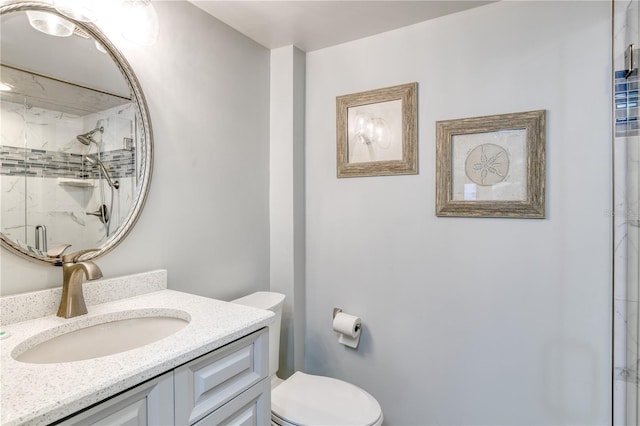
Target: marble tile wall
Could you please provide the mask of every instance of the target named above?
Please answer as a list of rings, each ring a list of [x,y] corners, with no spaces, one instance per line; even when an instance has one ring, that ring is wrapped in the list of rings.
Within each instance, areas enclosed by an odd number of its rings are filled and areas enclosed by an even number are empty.
[[[639,271],[640,217],[639,195],[640,185],[640,138],[638,130],[638,73],[625,77],[625,66],[624,51],[630,43],[640,47],[638,32],[638,0],[615,0],[614,5],[613,27],[614,31],[614,109],[615,137],[613,142],[614,156],[614,271],[613,293],[614,325],[613,360],[614,366],[613,389],[613,420],[615,425],[639,425],[638,411],[640,407],[638,403],[639,363],[639,299],[640,275]]]
[[[104,133],[95,133],[95,139],[101,143],[102,159],[113,178],[119,180],[120,188],[114,192],[113,206],[111,210],[111,231],[115,230],[126,218],[133,202],[136,188],[135,171],[135,146],[123,139],[131,137],[135,127],[135,111],[132,105],[125,105],[82,117],[11,102],[1,101],[0,108],[3,120],[0,132],[0,186],[2,190],[2,207],[1,228],[3,233],[24,246],[35,246],[35,225],[45,225],[47,229],[47,247],[68,243],[79,248],[99,245],[107,239],[106,228],[97,218],[86,213],[97,210],[100,204],[111,204],[111,190],[104,180],[99,178],[98,170],[82,163],[83,155],[96,154],[96,145],[86,146],[77,141],[76,136],[100,126],[104,126]]]

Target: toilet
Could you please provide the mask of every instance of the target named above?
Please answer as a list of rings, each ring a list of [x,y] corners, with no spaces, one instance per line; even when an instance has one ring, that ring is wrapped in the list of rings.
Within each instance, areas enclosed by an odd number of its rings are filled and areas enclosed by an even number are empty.
[[[380,426],[383,421],[382,409],[375,398],[361,388],[341,380],[328,377],[308,374],[298,371],[284,381],[276,376],[279,360],[279,345],[283,303],[286,295],[273,292],[257,292],[232,301],[234,303],[272,311],[276,314],[275,320],[269,327],[269,373],[271,377],[271,425],[284,426],[314,426],[318,425],[329,426]]]

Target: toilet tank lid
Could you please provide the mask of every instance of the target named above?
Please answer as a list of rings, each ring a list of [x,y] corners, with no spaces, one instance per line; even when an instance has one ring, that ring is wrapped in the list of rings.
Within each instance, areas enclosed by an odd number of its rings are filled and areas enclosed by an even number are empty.
[[[285,295],[280,293],[265,291],[259,291],[231,301],[234,303],[256,308],[274,311],[281,307],[285,299]]]

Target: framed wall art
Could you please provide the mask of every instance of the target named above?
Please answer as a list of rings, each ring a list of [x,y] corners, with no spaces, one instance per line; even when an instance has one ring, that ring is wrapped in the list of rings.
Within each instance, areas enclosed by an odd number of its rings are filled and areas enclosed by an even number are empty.
[[[545,110],[525,112],[436,122],[436,216],[545,218]]]
[[[400,175],[417,173],[417,82],[336,97],[337,129],[337,178],[350,177]]]

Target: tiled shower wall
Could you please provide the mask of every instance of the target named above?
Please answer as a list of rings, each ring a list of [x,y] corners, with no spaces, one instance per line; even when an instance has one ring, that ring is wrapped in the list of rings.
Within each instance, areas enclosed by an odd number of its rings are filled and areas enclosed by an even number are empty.
[[[639,249],[640,213],[639,203],[640,177],[640,138],[638,130],[638,71],[626,76],[625,53],[629,45],[640,46],[638,34],[638,23],[639,19],[638,0],[614,1],[613,22],[613,65],[616,72],[614,76],[614,103],[613,107],[614,125],[614,308],[613,326],[614,330],[613,353],[614,364],[613,391],[613,424],[618,425],[640,425],[638,385],[640,381],[639,368],[639,294],[640,282],[639,265],[640,253]]]
[[[5,146],[0,145],[0,173],[4,175],[34,177],[80,179],[100,179],[100,171],[97,165],[92,165],[86,162],[84,154],[80,154]],[[101,159],[113,179],[127,178],[135,175],[135,151],[125,148],[106,152],[101,154]]]
[[[120,181],[120,189],[114,192],[113,201],[111,231],[115,230],[126,217],[133,202],[133,193],[136,187],[135,176],[135,151],[123,138],[131,138],[135,123],[135,110],[131,104],[84,116],[76,116],[64,113],[11,102],[1,101],[0,112],[3,118],[0,134],[0,184],[2,188],[2,232],[20,244],[31,247],[35,247],[35,226],[44,225],[47,230],[47,246],[52,247],[59,244],[71,244],[76,249],[98,246],[107,239],[106,228],[96,216],[87,215],[87,212],[94,211],[103,203],[109,206],[111,202],[111,190],[104,180],[99,178],[98,170],[83,163],[83,156],[97,153],[96,145],[84,146],[75,137],[99,126],[104,126],[104,133],[95,133],[94,138],[101,142],[102,153],[101,158],[113,178]]]

